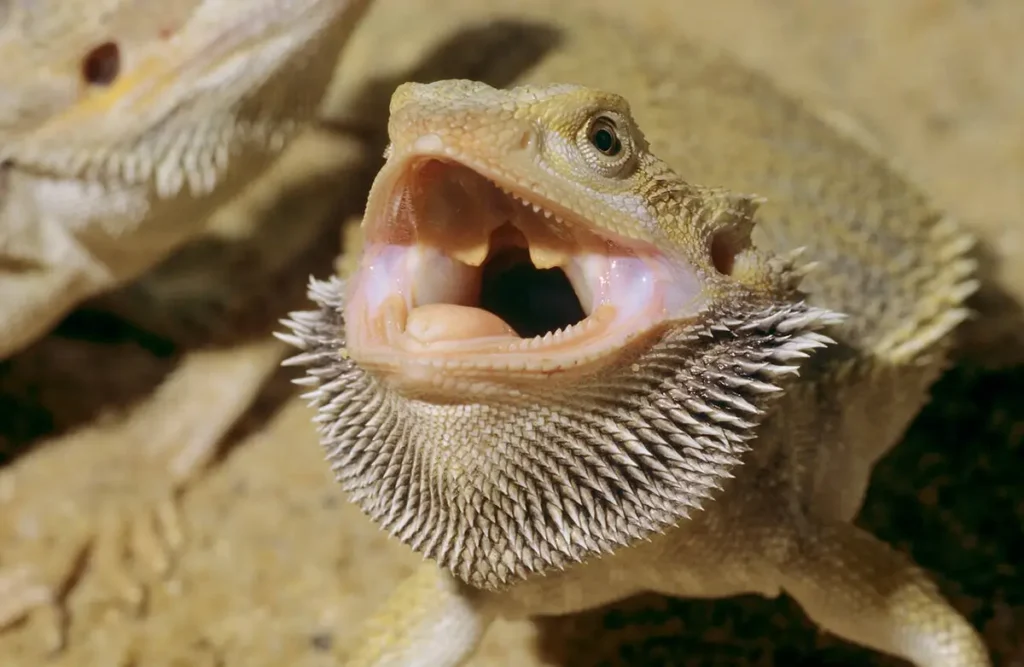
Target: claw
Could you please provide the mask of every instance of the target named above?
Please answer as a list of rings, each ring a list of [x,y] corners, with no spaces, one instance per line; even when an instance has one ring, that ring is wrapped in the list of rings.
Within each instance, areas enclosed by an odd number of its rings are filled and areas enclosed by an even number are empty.
[[[91,568],[102,586],[101,598],[111,600],[134,615],[140,614],[145,604],[147,592],[144,582],[139,579],[133,571],[132,562],[133,551],[131,543],[139,541],[134,537],[139,533],[134,527],[130,517],[113,513],[102,516],[96,536]],[[170,560],[170,554],[162,554],[165,559]]]
[[[45,643],[48,653],[55,654],[63,649],[67,640],[67,622],[66,597],[80,574],[87,556],[87,544],[79,542],[72,551],[70,560],[64,563],[54,583],[47,583],[40,570],[34,566],[20,565],[0,571],[0,631],[6,630],[33,615],[43,615],[41,621],[47,630]]]

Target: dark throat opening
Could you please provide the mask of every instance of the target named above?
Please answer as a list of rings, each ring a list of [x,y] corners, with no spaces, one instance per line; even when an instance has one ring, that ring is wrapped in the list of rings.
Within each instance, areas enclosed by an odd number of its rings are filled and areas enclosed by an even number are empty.
[[[500,317],[523,338],[540,336],[577,323],[587,317],[570,282],[561,268],[538,269],[531,262],[528,250],[523,247],[511,246],[492,252],[484,264],[483,269],[479,307]]]

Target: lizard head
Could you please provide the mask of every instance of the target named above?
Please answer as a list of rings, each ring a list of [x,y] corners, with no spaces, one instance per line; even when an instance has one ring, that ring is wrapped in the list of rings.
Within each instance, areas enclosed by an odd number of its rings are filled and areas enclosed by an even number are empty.
[[[0,0],[0,160],[56,177],[86,177],[131,183],[156,181],[159,189],[173,195],[185,185],[194,193],[209,190],[229,158],[243,149],[271,153],[281,145],[295,121],[313,115],[333,63],[329,49],[341,46],[341,31],[354,22],[368,0],[167,0],[159,3],[140,0]]]
[[[358,266],[348,280],[313,281],[310,293],[321,309],[292,315],[287,340],[304,351],[290,362],[306,366],[325,446],[339,479],[357,503],[385,528],[475,586],[497,588],[524,576],[612,550],[683,519],[725,481],[745,450],[783,377],[798,370],[793,362],[829,341],[815,330],[835,320],[835,315],[805,305],[797,290],[798,272],[787,260],[765,256],[749,243],[757,198],[689,184],[652,154],[624,98],[568,84],[498,90],[473,81],[402,85],[392,97],[386,162],[371,188],[363,222],[364,244]]]

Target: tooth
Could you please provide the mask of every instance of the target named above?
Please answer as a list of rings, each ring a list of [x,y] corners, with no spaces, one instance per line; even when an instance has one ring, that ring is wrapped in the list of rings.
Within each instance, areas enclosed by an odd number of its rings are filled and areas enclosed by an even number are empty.
[[[477,267],[481,265],[487,257],[489,250],[489,239],[488,239],[474,246],[469,246],[449,251],[449,256],[459,261],[471,266]]]
[[[607,283],[608,259],[603,255],[592,253],[582,253],[573,257],[564,267],[564,271],[578,298],[585,314],[589,316],[604,298],[604,287]]]
[[[535,245],[530,245],[529,252],[531,261],[537,269],[547,269],[566,265],[569,261],[569,257],[567,253],[557,249]]]

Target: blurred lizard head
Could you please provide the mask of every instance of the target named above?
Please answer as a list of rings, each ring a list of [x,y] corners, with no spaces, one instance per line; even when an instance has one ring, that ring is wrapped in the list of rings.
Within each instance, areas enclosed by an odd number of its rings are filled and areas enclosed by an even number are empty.
[[[160,190],[180,190],[184,178],[192,191],[208,189],[225,162],[241,148],[258,146],[269,151],[280,146],[295,120],[313,115],[334,63],[332,49],[339,48],[344,33],[362,11],[366,0],[43,0],[0,0],[0,159],[59,177],[76,175],[136,183],[155,179]]]
[[[321,309],[292,315],[287,340],[304,350],[290,363],[306,366],[323,438],[338,478],[356,502],[386,529],[475,586],[498,588],[524,576],[615,549],[682,519],[722,484],[749,444],[782,378],[798,370],[794,362],[829,340],[813,331],[836,317],[804,304],[797,289],[799,274],[788,260],[764,256],[749,243],[757,198],[689,184],[652,154],[624,98],[570,84],[498,90],[469,80],[402,85],[392,97],[386,162],[372,186],[363,220],[364,244],[358,266],[347,280],[314,281],[310,293]]]

